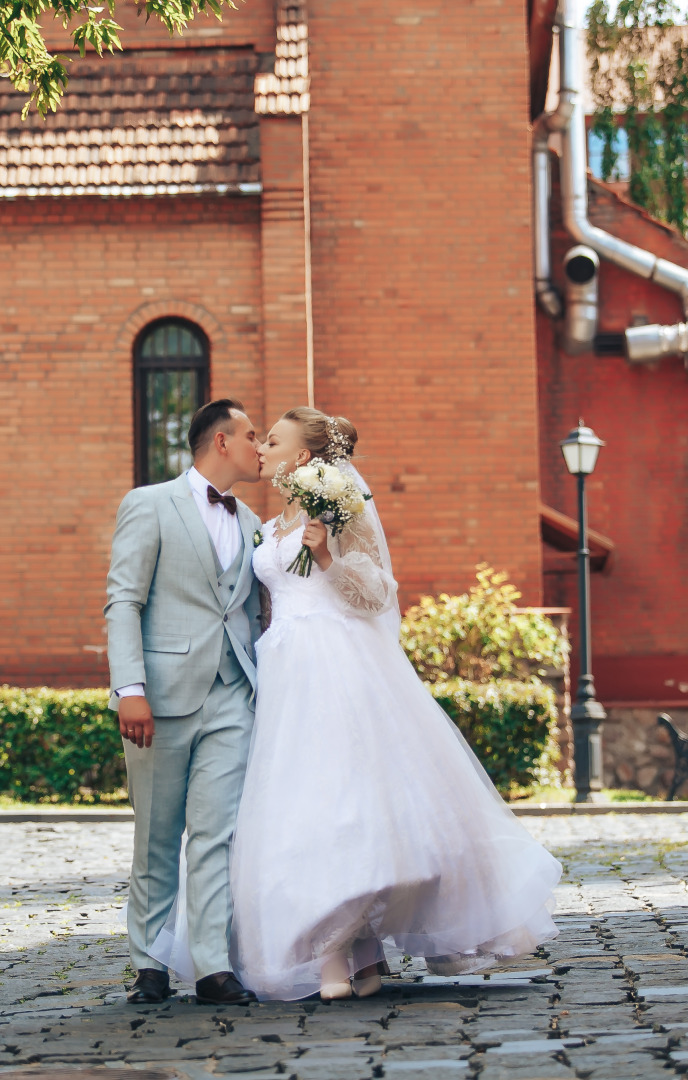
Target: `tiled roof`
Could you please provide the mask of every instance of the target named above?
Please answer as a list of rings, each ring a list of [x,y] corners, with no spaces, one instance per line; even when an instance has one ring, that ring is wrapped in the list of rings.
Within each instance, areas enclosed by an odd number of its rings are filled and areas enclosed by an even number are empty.
[[[255,109],[259,114],[281,115],[298,114],[309,111],[308,29],[305,0],[276,0],[276,36],[274,72],[257,74],[255,84]]]
[[[34,112],[21,121],[21,98],[4,79],[0,86],[0,197],[99,194],[121,195],[243,191],[260,190],[258,119],[254,110],[254,82],[259,59],[248,49],[206,48],[195,50],[131,51],[101,58],[76,59],[62,107],[44,120]]]

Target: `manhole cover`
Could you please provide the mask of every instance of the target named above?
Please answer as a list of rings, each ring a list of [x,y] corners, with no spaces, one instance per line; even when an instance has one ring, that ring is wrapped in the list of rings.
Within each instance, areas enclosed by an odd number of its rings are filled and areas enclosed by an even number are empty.
[[[174,1072],[157,1070],[146,1070],[98,1067],[82,1068],[75,1066],[37,1068],[0,1073],[2,1080],[69,1080],[72,1076],[77,1080],[177,1080],[178,1074]]]

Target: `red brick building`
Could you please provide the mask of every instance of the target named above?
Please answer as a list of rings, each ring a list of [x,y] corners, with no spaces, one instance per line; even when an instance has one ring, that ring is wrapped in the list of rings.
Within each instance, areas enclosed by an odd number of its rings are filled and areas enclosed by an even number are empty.
[[[614,542],[614,553],[592,583],[596,663],[606,698],[616,701],[627,674],[645,672],[624,701],[658,701],[688,698],[688,582],[680,573],[685,533],[687,377],[679,360],[632,369],[621,356],[563,355],[556,325],[535,311],[532,285],[531,116],[542,108],[553,12],[534,5],[529,30],[521,4],[486,1],[480,11],[448,0],[412,4],[314,1],[249,0],[221,22],[201,17],[177,40],[123,8],[125,53],[76,63],[63,109],[55,117],[20,122],[17,98],[5,88],[0,98],[0,250],[4,266],[1,363],[3,482],[0,678],[18,683],[103,684],[106,680],[102,607],[110,538],[118,501],[135,482],[154,481],[184,465],[180,422],[205,395],[237,394],[262,428],[313,390],[317,406],[351,416],[360,429],[362,462],[385,520],[404,604],[423,593],[466,589],[480,560],[506,569],[530,605],[575,606],[565,540],[575,492],[556,445],[582,414],[608,443],[591,484],[591,526]],[[651,321],[675,321],[677,302],[670,294],[604,264],[601,274],[602,329],[619,330],[643,304]],[[593,212],[615,219],[612,226],[688,266],[688,245],[600,189]],[[252,487],[242,493],[260,514],[269,513],[269,492]],[[554,264],[567,241],[554,220]],[[661,688],[660,670],[687,690]]]

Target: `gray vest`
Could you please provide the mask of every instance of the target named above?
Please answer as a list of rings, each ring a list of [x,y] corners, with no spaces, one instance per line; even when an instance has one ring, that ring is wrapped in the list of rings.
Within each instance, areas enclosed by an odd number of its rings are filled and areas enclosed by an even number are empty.
[[[212,540],[209,535],[210,542],[218,578],[218,585],[224,609],[229,605],[242,565],[244,550],[243,540],[234,561],[224,571]],[[240,678],[246,678],[242,668],[238,661],[226,631],[223,637],[222,651],[218,671],[219,676],[226,685]]]

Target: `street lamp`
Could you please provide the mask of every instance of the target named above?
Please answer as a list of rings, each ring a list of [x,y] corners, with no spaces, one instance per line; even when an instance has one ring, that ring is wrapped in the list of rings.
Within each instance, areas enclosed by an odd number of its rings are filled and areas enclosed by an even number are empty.
[[[599,725],[607,717],[604,708],[596,699],[593,675],[591,669],[590,605],[590,553],[587,543],[587,519],[585,489],[585,478],[594,471],[600,447],[606,445],[580,419],[578,426],[560,444],[568,471],[578,479],[578,523],[579,527],[578,576],[580,636],[580,669],[576,699],[571,711],[574,737],[574,758],[576,793],[576,802],[593,802],[594,794],[602,789],[602,738]]]

